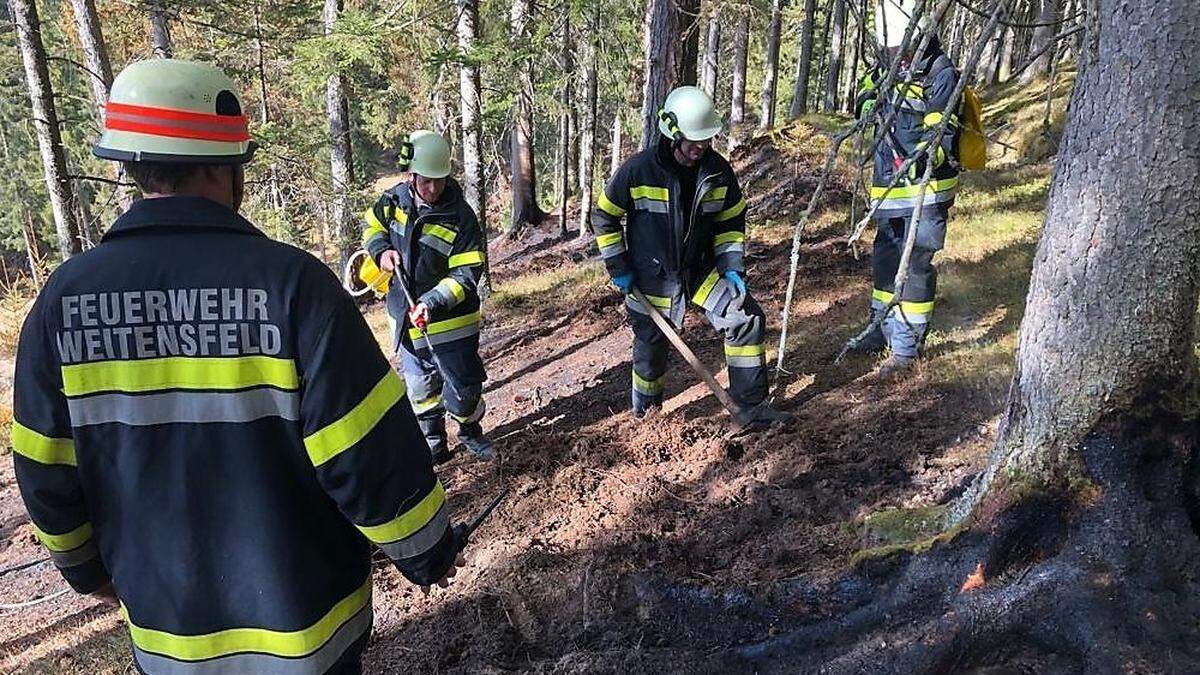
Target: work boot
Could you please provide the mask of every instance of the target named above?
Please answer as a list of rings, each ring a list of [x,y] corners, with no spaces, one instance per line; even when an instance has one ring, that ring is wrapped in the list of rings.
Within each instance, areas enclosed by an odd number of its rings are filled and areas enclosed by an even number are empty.
[[[880,353],[888,346],[882,329],[882,325],[877,325],[874,329],[865,336],[859,341],[851,346],[849,350],[851,353],[872,354]],[[873,310],[868,317],[868,325],[875,320],[876,314]]]
[[[484,460],[491,460],[495,458],[494,444],[483,434],[481,425],[477,423],[461,426],[459,432],[459,440],[465,447],[479,459]]]
[[[878,376],[882,379],[888,379],[901,376],[905,374],[912,369],[916,362],[916,357],[912,357],[893,354],[876,371]]]

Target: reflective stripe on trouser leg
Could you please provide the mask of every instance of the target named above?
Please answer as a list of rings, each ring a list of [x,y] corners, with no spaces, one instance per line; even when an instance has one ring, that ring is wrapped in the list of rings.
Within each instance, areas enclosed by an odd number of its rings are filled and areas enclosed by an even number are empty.
[[[432,452],[437,452],[447,446],[444,416],[445,409],[442,395],[443,383],[435,364],[413,351],[408,344],[401,343],[400,360],[411,404],[423,434]]]
[[[634,335],[632,350],[631,397],[632,410],[636,413],[641,413],[651,407],[658,407],[662,405],[668,347],[665,337],[654,323],[651,317],[630,310],[629,319]]]
[[[764,401],[767,394],[767,376],[764,337],[765,329],[764,313],[752,296],[747,293],[740,296],[735,295],[732,288],[723,288],[721,296],[711,302],[712,309],[705,312],[706,320],[724,335],[726,360],[730,379],[730,395],[742,406],[754,406]]]
[[[916,236],[902,301],[895,306],[882,323],[883,333],[894,354],[915,359],[923,345],[934,306],[937,272],[931,260],[944,243],[947,208],[934,206],[924,210]],[[872,265],[874,285],[871,302],[872,314],[881,312],[892,299],[895,279],[904,247],[907,220],[902,217],[879,222],[872,255]]]
[[[482,383],[477,384],[457,385],[455,387],[445,386],[443,392],[446,408],[450,415],[461,425],[478,423],[483,417],[486,411],[486,405],[482,398]]]

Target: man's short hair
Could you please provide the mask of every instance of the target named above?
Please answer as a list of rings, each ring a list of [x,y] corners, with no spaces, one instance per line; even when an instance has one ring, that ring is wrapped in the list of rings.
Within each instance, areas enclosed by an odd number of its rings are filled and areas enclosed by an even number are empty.
[[[144,161],[127,161],[122,163],[126,173],[144,193],[174,193],[192,177],[203,165],[192,163]]]

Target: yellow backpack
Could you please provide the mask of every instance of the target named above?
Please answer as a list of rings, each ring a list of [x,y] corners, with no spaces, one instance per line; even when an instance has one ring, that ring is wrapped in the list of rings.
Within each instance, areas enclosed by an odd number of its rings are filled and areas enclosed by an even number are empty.
[[[980,96],[974,87],[969,86],[964,89],[960,112],[961,129],[958,144],[958,157],[961,168],[965,170],[981,170],[987,168],[987,146],[982,120],[982,104]]]

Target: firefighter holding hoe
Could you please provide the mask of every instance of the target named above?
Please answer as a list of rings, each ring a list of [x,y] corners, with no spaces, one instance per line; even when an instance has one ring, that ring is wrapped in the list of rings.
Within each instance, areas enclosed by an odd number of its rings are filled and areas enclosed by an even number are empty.
[[[404,576],[427,589],[453,578],[464,539],[449,526],[446,497],[401,380],[386,361],[363,318],[330,270],[306,252],[271,240],[238,214],[243,192],[243,166],[255,155],[236,85],[216,67],[161,58],[131,64],[114,81],[96,156],[121,162],[146,196],[115,222],[97,247],[65,262],[52,274],[24,323],[16,359],[13,433],[17,482],[38,537],[73,590],[120,602],[138,671],[155,674],[271,673],[277,675],[356,673],[372,626],[371,544],[385,552]]]
[[[386,293],[387,310],[393,325],[393,348],[398,351],[412,406],[436,465],[451,459],[445,420],[446,412],[458,423],[458,440],[479,459],[491,459],[494,455],[492,443],[485,437],[481,422],[486,410],[481,391],[487,374],[479,354],[481,313],[477,285],[485,262],[484,244],[477,217],[451,173],[451,150],[444,136],[423,129],[412,133],[400,148],[401,165],[411,176],[386,191],[365,214],[364,246],[374,265],[396,277]]]
[[[669,93],[658,115],[658,141],[623,163],[600,194],[591,220],[598,246],[613,284],[626,296],[625,304],[634,335],[632,367],[631,407],[638,418],[652,408],[661,407],[667,367],[668,338],[653,322],[650,311],[659,312],[680,329],[689,302],[702,309],[708,322],[723,334],[731,397],[741,408],[752,409],[764,402],[767,394],[763,312],[747,289],[744,255],[746,203],[731,165],[712,148],[712,140],[724,126],[710,96],[695,86],[682,86]],[[631,294],[640,289],[650,307]]]

